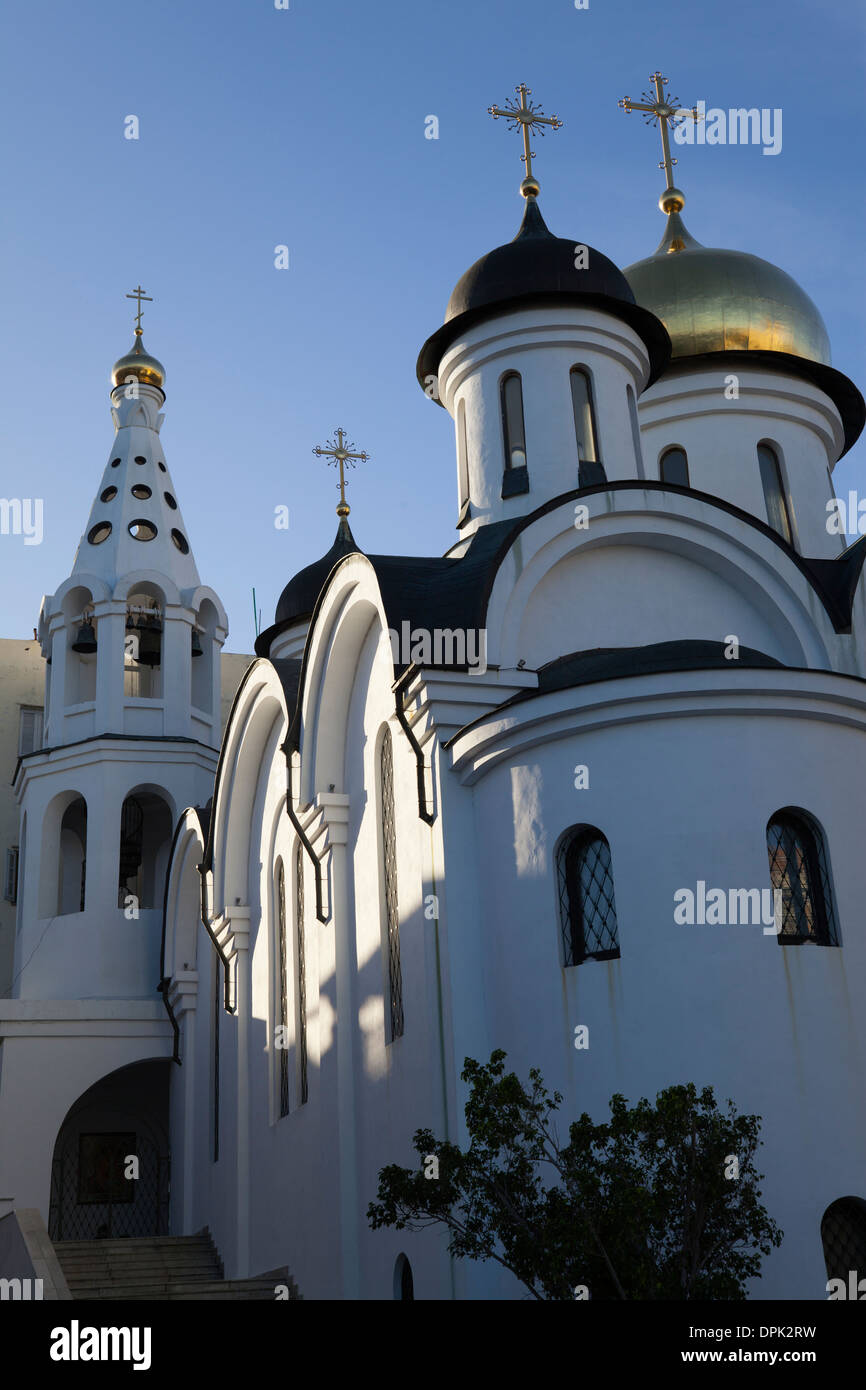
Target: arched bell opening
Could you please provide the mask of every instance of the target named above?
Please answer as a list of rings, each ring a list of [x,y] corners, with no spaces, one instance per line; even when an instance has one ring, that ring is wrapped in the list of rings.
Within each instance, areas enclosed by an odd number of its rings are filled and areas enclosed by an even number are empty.
[[[196,615],[196,621],[191,634],[190,696],[193,707],[207,714],[213,714],[214,637],[218,615],[214,603],[204,598]]]
[[[64,679],[64,705],[76,706],[96,699],[98,628],[93,612],[93,595],[87,587],[79,586],[69,590],[62,601],[67,646]]]
[[[158,791],[147,788],[133,790],[125,799],[121,808],[118,884],[118,907],[145,909],[162,907],[166,869],[171,844],[173,816],[171,807]]]
[[[163,693],[163,655],[165,596],[155,584],[143,583],[128,595],[124,652],[124,695],[133,698],[161,698]]]

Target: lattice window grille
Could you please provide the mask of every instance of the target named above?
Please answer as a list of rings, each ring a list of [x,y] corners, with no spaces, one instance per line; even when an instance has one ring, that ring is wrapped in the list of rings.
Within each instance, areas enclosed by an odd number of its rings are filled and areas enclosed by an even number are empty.
[[[802,816],[789,812],[782,812],[773,817],[767,826],[767,843],[771,885],[782,892],[782,921],[778,939],[781,944],[812,942],[819,945],[834,946],[839,945],[826,850],[822,833]]]
[[[610,850],[607,840],[596,830],[586,828],[576,832],[561,843],[557,858],[557,873],[565,966],[577,965],[587,959],[609,960],[620,956]]]

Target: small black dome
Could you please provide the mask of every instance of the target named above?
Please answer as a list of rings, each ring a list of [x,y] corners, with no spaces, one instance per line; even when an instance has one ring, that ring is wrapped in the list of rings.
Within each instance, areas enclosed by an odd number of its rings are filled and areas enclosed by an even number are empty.
[[[347,520],[344,516],[340,521],[334,544],[326,554],[297,573],[287,584],[278,601],[275,617],[275,625],[288,624],[311,614],[326,580],[333,569],[340,560],[352,552],[359,552]]]
[[[609,312],[629,323],[645,343],[651,359],[651,382],[660,374],[669,360],[670,346],[665,329],[655,316],[638,306],[624,273],[602,253],[587,245],[584,269],[576,268],[576,248],[586,243],[554,236],[546,226],[534,196],[529,198],[518,234],[509,244],[498,247],[476,261],[458,281],[447,306],[444,325],[425,344],[418,359],[417,374],[422,387],[437,372],[443,352],[466,328],[488,316],[534,302],[550,300],[577,302]]]

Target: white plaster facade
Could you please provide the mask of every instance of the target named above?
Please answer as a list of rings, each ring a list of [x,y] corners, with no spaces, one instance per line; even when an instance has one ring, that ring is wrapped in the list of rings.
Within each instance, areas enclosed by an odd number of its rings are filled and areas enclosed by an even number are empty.
[[[385,1163],[410,1161],[417,1127],[464,1139],[462,1063],[503,1047],[520,1075],[535,1065],[564,1097],[563,1118],[588,1110],[602,1120],[613,1091],[636,1099],[688,1080],[763,1116],[764,1202],[786,1234],[754,1296],[811,1299],[825,1296],[820,1217],[835,1198],[863,1195],[866,1160],[863,871],[859,813],[866,770],[866,596],[855,553],[844,560],[853,593],[827,575],[841,545],[825,528],[829,474],[843,447],[842,419],[830,398],[807,381],[738,360],[740,402],[724,400],[718,371],[677,365],[646,390],[650,359],[637,332],[601,307],[498,310],[450,343],[439,372],[444,406],[467,426],[458,501],[471,500],[471,520],[439,569],[394,571],[384,558],[349,552],[323,581],[313,613],[272,628],[239,685],[217,756],[219,655],[227,624],[216,595],[165,545],[154,569],[130,572],[137,548],[88,554],[86,536],[72,576],[43,607],[42,640],[52,655],[49,748],[25,760],[17,778],[27,865],[20,914],[16,998],[0,1004],[0,1190],[47,1215],[52,1152],[65,1116],[87,1089],[132,1062],[166,1062],[172,1176],[170,1230],[179,1235],[210,1227],[230,1278],[288,1265],[306,1298],[393,1298],[397,1256],[409,1255],[417,1298],[519,1298],[518,1284],[493,1267],[453,1264],[440,1235],[369,1231],[365,1213]],[[701,880],[730,890],[768,887],[767,822],[782,807],[803,808],[823,832],[840,945],[782,945],[758,926],[681,926],[674,919],[674,893]],[[598,827],[610,845],[620,957],[566,965],[555,859],[563,833],[580,824]],[[387,633],[400,616],[436,615],[436,592],[494,536],[461,599],[487,632],[487,669],[395,668]],[[174,833],[157,847],[153,875],[165,894],[129,922],[117,904],[117,826],[124,797],[141,787],[164,796]],[[139,585],[162,597],[167,675],[161,692],[146,699],[125,694],[122,657],[127,596]],[[505,369],[521,372],[530,492],[504,499],[499,383]],[[99,853],[88,861],[85,909],[52,915],[50,899],[63,891],[63,817],[81,796]],[[579,492],[569,369],[589,369],[606,483]],[[403,1031],[394,1036],[382,747],[391,743]],[[779,449],[797,534],[791,548],[769,529],[755,450],[766,439]],[[118,414],[122,485],[158,458],[156,389],[144,419]],[[92,698],[71,702],[65,664],[84,606],[95,616],[99,641]],[[679,643],[680,663],[634,664],[552,680],[551,662]],[[213,642],[210,708],[191,702],[192,626]],[[688,451],[691,489],[662,487],[656,460],[672,444]],[[280,964],[280,876],[285,900],[285,967]],[[573,1047],[578,1024],[589,1026],[590,1048]],[[153,1125],[163,1100],[141,1097]],[[700,660],[697,644],[714,644],[719,660]],[[638,441],[628,389],[640,397]],[[735,637],[744,659],[720,659]]]

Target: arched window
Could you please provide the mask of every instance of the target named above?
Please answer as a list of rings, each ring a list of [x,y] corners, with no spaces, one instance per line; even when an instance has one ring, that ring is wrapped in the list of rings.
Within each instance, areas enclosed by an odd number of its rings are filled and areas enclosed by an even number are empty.
[[[212,965],[211,1017],[211,1046],[210,1059],[211,1067],[210,1110],[212,1149],[212,1161],[217,1162],[219,1157],[220,1111],[220,1027],[222,976],[218,955],[214,949],[211,953]]]
[[[299,841],[296,848],[295,876],[296,890],[296,913],[297,1009],[298,1066],[299,1103],[307,1103],[308,1095],[307,1042],[305,943],[304,863],[302,846]]]
[[[781,929],[778,935],[779,944],[801,943],[808,941],[827,946],[839,945],[824,836],[818,825],[807,813],[795,808],[786,808],[773,815],[767,826],[767,843],[772,889],[781,891]]]
[[[666,449],[662,454],[659,463],[659,475],[662,482],[685,487],[690,487],[687,456],[684,450],[678,447]]]
[[[463,507],[469,497],[468,462],[466,415],[465,401],[462,397],[458,403],[457,414],[458,477],[460,506]]]
[[[278,1080],[279,1086],[279,1117],[283,1117],[289,1114],[289,1058],[288,1035],[288,989],[285,874],[283,860],[279,859],[277,870],[277,947],[279,967],[278,1019],[279,1033],[279,1045],[277,1049],[279,1064]]]
[[[60,914],[75,913],[85,910],[87,823],[87,809],[85,801],[79,797],[66,808],[61,823],[60,848],[61,849]]]
[[[842,1279],[847,1291],[850,1271],[857,1271],[857,1280],[866,1276],[866,1201],[858,1197],[849,1196],[835,1201],[826,1209],[821,1224],[821,1236],[828,1279]]]
[[[645,478],[645,468],[643,459],[638,412],[634,392],[631,385],[627,385],[627,401],[637,468],[638,478]]]
[[[394,1278],[394,1299],[398,1301],[414,1301],[414,1284],[411,1266],[405,1254],[400,1253],[395,1263]]]
[[[528,491],[528,477],[521,379],[516,372],[508,372],[502,379],[500,385],[500,395],[505,455],[505,467],[501,495],[504,498]]]
[[[789,504],[785,491],[779,461],[775,452],[767,443],[758,444],[758,459],[769,525],[790,544],[792,544],[792,533]]]
[[[172,811],[160,795],[145,788],[126,797],[121,812],[118,894],[118,907],[152,909],[162,905],[168,855],[172,833]]]
[[[381,848],[386,922],[389,1004],[389,1042],[403,1035],[404,1027],[399,932],[399,914],[397,888],[397,864],[392,742],[390,728],[385,725],[380,751]]]
[[[579,465],[578,480],[579,487],[587,487],[605,481],[605,474],[598,457],[591,383],[588,371],[579,367],[573,367],[570,372],[570,380]]]
[[[590,826],[578,826],[567,832],[560,842],[556,858],[565,966],[577,965],[588,959],[606,960],[620,957],[610,850],[606,837],[597,829]]]

